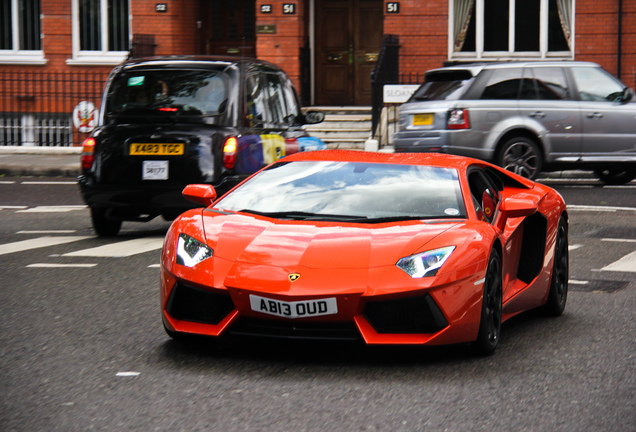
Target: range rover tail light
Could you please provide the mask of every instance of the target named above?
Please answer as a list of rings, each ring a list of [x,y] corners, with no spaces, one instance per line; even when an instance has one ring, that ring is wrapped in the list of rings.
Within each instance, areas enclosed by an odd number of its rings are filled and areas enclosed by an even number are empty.
[[[90,169],[94,163],[94,159],[95,139],[91,137],[84,140],[82,147],[81,160],[81,164],[82,168],[86,169]]]
[[[458,130],[461,129],[469,129],[470,125],[468,111],[467,109],[454,109],[449,112],[447,125],[448,129]]]
[[[228,169],[232,169],[235,165],[236,161],[237,146],[237,141],[236,137],[229,137],[226,141],[224,145],[223,152],[223,162],[224,166]]]

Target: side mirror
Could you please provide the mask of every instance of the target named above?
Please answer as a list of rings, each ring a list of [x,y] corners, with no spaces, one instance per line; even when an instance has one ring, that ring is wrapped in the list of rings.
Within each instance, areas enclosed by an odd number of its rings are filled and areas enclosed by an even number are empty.
[[[624,103],[630,102],[634,96],[634,92],[631,88],[627,87],[625,87],[625,88],[623,91],[621,102]]]
[[[200,204],[206,207],[210,206],[215,200],[217,196],[216,192],[213,186],[205,184],[190,184],[185,187],[182,193],[183,197],[190,201],[195,203]]]
[[[497,226],[501,231],[505,227],[506,221],[510,218],[526,217],[535,213],[538,209],[538,198],[534,196],[519,196],[525,194],[519,194],[507,198],[502,201],[499,207],[500,216],[497,222]]]
[[[325,116],[324,112],[316,111],[309,111],[304,114],[305,120],[305,124],[315,124],[320,123],[325,120]]]

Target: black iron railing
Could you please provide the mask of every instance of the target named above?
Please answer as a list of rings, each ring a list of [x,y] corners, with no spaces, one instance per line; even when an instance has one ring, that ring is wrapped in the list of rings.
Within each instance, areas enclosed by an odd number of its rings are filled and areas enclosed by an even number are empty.
[[[0,71],[0,146],[67,146],[80,145],[89,134],[96,122],[101,103],[101,97],[108,72],[97,71],[83,72],[48,72]]]
[[[399,36],[387,34],[383,38],[382,46],[379,55],[378,60],[371,75],[372,99],[372,135],[374,136],[379,123],[383,106],[383,86],[386,84],[397,84],[399,80]]]

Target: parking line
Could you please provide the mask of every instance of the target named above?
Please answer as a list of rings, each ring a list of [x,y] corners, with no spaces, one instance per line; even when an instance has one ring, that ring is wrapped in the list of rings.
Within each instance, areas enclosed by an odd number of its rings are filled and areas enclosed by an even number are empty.
[[[0,245],[0,255],[3,255],[12,253],[25,251],[38,248],[59,245],[92,238],[88,236],[64,236],[60,237],[50,236],[46,236],[37,238],[14,242]]]
[[[600,269],[602,271],[630,272],[636,273],[636,251],[635,251],[610,264],[607,266]]]
[[[159,249],[163,246],[164,237],[148,237],[113,243],[93,248],[76,251],[64,254],[63,256],[84,257],[126,257],[141,253],[147,252]]]
[[[68,264],[50,263],[33,263],[35,264],[30,264],[25,267],[30,268],[92,268],[98,265],[95,263],[74,264],[72,263]]]

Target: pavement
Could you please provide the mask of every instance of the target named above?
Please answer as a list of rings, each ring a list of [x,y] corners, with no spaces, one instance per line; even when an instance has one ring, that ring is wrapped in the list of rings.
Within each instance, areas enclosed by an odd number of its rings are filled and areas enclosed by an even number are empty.
[[[9,177],[30,176],[55,177],[71,177],[76,178],[80,173],[80,163],[81,147],[44,147],[36,146],[32,147],[18,146],[0,146],[0,177],[5,176]],[[545,172],[541,173],[540,179],[596,179],[593,172],[573,170],[567,171]]]

